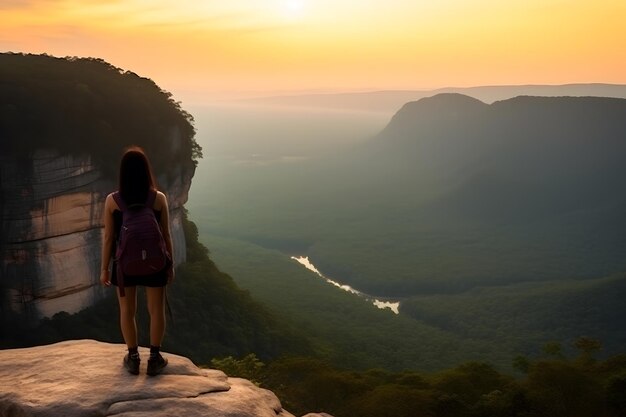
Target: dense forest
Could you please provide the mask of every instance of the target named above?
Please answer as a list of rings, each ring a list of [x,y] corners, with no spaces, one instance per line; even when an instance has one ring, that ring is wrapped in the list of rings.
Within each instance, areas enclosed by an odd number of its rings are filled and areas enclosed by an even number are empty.
[[[466,362],[456,367],[432,373],[409,371],[393,373],[379,368],[360,372],[334,367],[323,361],[312,358],[285,358],[266,365],[253,356],[236,359],[229,357],[214,360],[213,365],[232,375],[239,375],[253,380],[277,393],[286,408],[297,414],[310,410],[324,410],[337,417],[363,416],[430,417],[618,417],[626,415],[626,357],[622,355],[602,361],[594,360],[594,354],[602,345],[596,340],[581,337],[575,342],[576,354],[570,358],[565,356],[559,343],[546,344],[533,359],[518,355],[513,361],[517,372],[513,375],[500,372],[485,362]]]
[[[133,144],[149,149],[152,162],[158,171],[167,172],[168,163],[174,160],[181,164],[189,164],[201,157],[201,148],[194,139],[195,131],[192,115],[185,111],[169,92],[162,90],[151,80],[116,67],[98,58],[61,58],[45,55],[2,53],[0,57],[0,152],[17,156],[26,155],[38,148],[52,148],[67,154],[89,154],[105,173],[113,178],[118,165],[110,163],[117,160],[123,148]]]
[[[433,371],[457,365],[466,361],[487,361],[501,371],[511,371],[511,359],[519,354],[532,355],[540,345],[557,340],[561,341],[567,354],[573,354],[572,343],[581,336],[602,340],[604,348],[597,356],[603,359],[623,352],[626,336],[622,330],[626,309],[623,300],[626,289],[626,276],[622,273],[586,280],[565,279],[552,281],[480,288],[460,294],[429,294],[401,300],[399,316],[388,310],[380,310],[370,302],[327,283],[282,252],[235,239],[209,234],[200,238],[211,245],[211,257],[221,269],[228,270],[240,287],[248,289],[254,298],[278,315],[286,316],[316,341],[322,356],[332,364],[362,370],[376,366],[395,371],[407,369]]]

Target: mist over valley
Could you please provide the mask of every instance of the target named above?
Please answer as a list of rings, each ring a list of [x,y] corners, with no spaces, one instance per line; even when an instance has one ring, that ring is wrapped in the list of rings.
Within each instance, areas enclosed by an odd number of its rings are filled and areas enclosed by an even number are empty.
[[[501,363],[515,351],[530,352],[549,340],[569,341],[585,333],[604,341],[607,353],[620,351],[626,342],[617,331],[625,312],[616,297],[624,291],[626,224],[622,218],[626,201],[620,192],[626,149],[626,100],[584,97],[516,97],[489,104],[461,94],[441,94],[405,104],[392,117],[381,111],[318,109],[252,104],[195,110],[199,140],[208,156],[198,167],[188,207],[199,228],[201,240],[210,247],[216,262],[231,272],[237,283],[258,296],[270,281],[274,296],[261,296],[267,304],[282,308],[290,297],[303,301],[289,289],[290,275],[276,276],[267,265],[291,264],[290,256],[306,256],[328,278],[375,296],[401,298],[400,315],[462,340],[487,337],[476,349],[478,359],[493,353],[490,343],[499,342]],[[481,333],[487,323],[497,320],[497,330]],[[254,256],[241,256],[244,247],[254,252]],[[264,252],[270,261],[261,267]]]

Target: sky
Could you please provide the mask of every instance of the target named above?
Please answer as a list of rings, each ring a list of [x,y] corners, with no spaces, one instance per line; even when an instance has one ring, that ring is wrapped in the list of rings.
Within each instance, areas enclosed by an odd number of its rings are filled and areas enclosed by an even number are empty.
[[[56,56],[88,56],[101,58],[114,65],[152,79],[164,89],[185,100],[198,101],[220,97],[287,93],[426,89],[488,85],[555,84],[597,82],[626,84],[626,0],[437,0],[40,0],[0,0],[0,52],[46,53]]]

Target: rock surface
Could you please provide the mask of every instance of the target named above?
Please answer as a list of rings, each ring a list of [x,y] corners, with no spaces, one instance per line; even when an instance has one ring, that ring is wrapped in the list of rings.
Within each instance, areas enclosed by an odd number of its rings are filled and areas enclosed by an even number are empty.
[[[310,413],[303,416],[304,417],[334,417],[329,414],[325,413]]]
[[[62,155],[52,150],[35,150],[30,158],[15,158],[10,155],[0,155],[0,309],[34,320],[51,316],[60,311],[77,312],[91,305],[102,296],[103,290],[99,285],[102,212],[106,195],[118,188],[111,180],[107,180],[88,155]],[[186,250],[182,223],[183,205],[187,200],[193,170],[173,164],[169,172],[156,178],[168,196],[176,262],[184,262]]]
[[[161,375],[153,377],[146,376],[146,366],[149,353],[147,349],[140,348],[142,359],[139,376],[131,375],[122,367],[122,359],[126,350],[124,345],[104,343],[91,340],[81,340],[23,349],[0,350],[0,417],[29,417],[52,416],[74,417],[99,416],[134,417],[146,416],[157,417],[174,416],[197,417],[203,416],[220,417],[294,417],[282,408],[280,402],[272,392],[258,387],[247,380],[228,377],[220,371],[197,368],[188,358],[166,353],[169,363]],[[327,414],[308,414],[307,417],[327,417]]]

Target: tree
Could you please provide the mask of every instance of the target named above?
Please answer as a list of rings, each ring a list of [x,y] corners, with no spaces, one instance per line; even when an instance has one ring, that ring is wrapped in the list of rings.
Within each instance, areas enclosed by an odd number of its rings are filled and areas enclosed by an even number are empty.
[[[545,354],[551,357],[562,359],[564,356],[562,350],[562,346],[560,342],[553,341],[545,344],[542,349]]]
[[[211,360],[211,365],[215,368],[221,370],[229,376],[244,378],[250,380],[259,386],[260,373],[265,364],[259,360],[255,354],[251,353],[241,359],[236,359],[231,356],[219,359],[217,358]]]
[[[574,343],[574,345],[580,352],[579,360],[584,364],[590,364],[594,362],[593,354],[598,351],[602,348],[601,342],[595,339],[587,337],[579,337]]]
[[[534,409],[541,415],[555,417],[578,417],[601,416],[603,412],[605,399],[602,384],[595,379],[583,368],[567,361],[556,360],[536,362],[531,366],[525,386],[527,390]]]
[[[525,374],[527,374],[529,371],[530,366],[530,362],[527,357],[521,355],[517,355],[513,360],[513,365],[512,363],[513,368]]]
[[[626,416],[626,375],[622,375],[611,378],[608,384],[607,389],[607,402],[610,409],[615,412],[616,415],[621,417]]]

